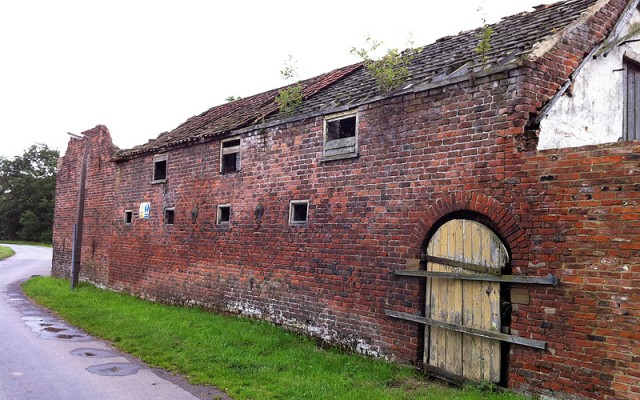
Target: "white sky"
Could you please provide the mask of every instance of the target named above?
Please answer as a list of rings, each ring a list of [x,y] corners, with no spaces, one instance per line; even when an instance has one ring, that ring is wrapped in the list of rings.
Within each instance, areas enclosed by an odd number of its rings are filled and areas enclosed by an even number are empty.
[[[428,44],[440,37],[481,26],[483,17],[490,23],[504,16],[528,10],[546,0],[350,1],[325,0],[316,2],[280,0],[261,1],[149,0],[116,0],[104,1],[40,0],[34,1],[0,0],[0,156],[21,155],[30,145],[40,142],[64,152],[69,138],[66,132],[79,133],[100,124],[107,125],[118,148],[129,148],[174,128],[187,119],[225,101],[231,95],[244,97],[284,85],[279,73],[289,53],[297,61],[299,78],[305,79],[360,60],[348,53],[352,46],[363,46],[367,33],[389,47],[404,48],[410,32],[417,47]]]

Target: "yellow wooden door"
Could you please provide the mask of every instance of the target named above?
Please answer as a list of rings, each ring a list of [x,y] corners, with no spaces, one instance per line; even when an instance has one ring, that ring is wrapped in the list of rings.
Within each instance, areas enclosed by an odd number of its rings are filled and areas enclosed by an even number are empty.
[[[508,254],[500,239],[486,226],[475,221],[456,219],[448,222],[441,226],[430,240],[427,249],[426,255],[456,261],[452,263],[427,261],[427,271],[467,274],[479,273],[480,267],[489,268],[483,273],[499,274],[508,261]],[[488,331],[499,332],[501,328],[500,299],[500,285],[496,282],[472,281],[460,279],[438,278],[428,278],[427,283],[425,316],[434,320]],[[425,330],[425,363],[462,377],[478,381],[482,380],[496,383],[500,381],[501,358],[500,341],[428,325]]]

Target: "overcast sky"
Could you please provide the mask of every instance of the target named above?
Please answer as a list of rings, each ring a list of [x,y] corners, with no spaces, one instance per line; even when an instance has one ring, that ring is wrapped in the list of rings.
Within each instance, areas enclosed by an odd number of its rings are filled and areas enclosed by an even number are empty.
[[[18,156],[31,145],[40,142],[64,152],[69,138],[66,132],[79,133],[100,124],[107,125],[118,148],[129,148],[174,128],[187,119],[225,101],[228,96],[247,96],[284,85],[279,72],[290,53],[297,61],[299,78],[304,79],[360,60],[349,54],[351,46],[363,46],[366,34],[384,42],[385,47],[404,48],[411,33],[416,46],[428,45],[438,38],[481,26],[483,17],[489,22],[497,22],[501,17],[530,9],[545,0],[363,1],[281,1],[146,0],[74,1],[69,0],[7,1],[0,1],[0,156]]]

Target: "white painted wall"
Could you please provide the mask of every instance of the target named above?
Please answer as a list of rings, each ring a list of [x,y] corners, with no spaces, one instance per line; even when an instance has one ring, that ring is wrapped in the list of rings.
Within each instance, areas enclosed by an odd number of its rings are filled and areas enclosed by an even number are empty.
[[[624,86],[623,57],[626,52],[640,54],[640,42],[633,42],[614,46],[606,56],[600,56],[587,62],[577,76],[573,84],[571,97],[565,91],[541,122],[538,146],[538,150],[579,146],[615,142],[622,139],[623,131],[623,119],[624,105],[623,100]],[[640,24],[640,13],[634,8],[626,23],[620,26],[611,40],[625,36],[634,24]],[[640,39],[639,33],[628,39]]]

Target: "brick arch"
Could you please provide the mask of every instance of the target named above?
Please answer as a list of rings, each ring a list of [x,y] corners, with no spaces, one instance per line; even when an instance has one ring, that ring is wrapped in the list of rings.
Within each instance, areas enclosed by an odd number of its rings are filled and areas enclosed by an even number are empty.
[[[504,241],[511,253],[512,261],[524,259],[526,255],[526,242],[524,232],[508,209],[495,199],[482,193],[452,193],[432,201],[425,211],[418,220],[412,236],[411,242],[417,252],[422,252],[428,239],[438,226],[451,215],[467,212],[477,214],[483,217],[481,221],[491,228]]]

